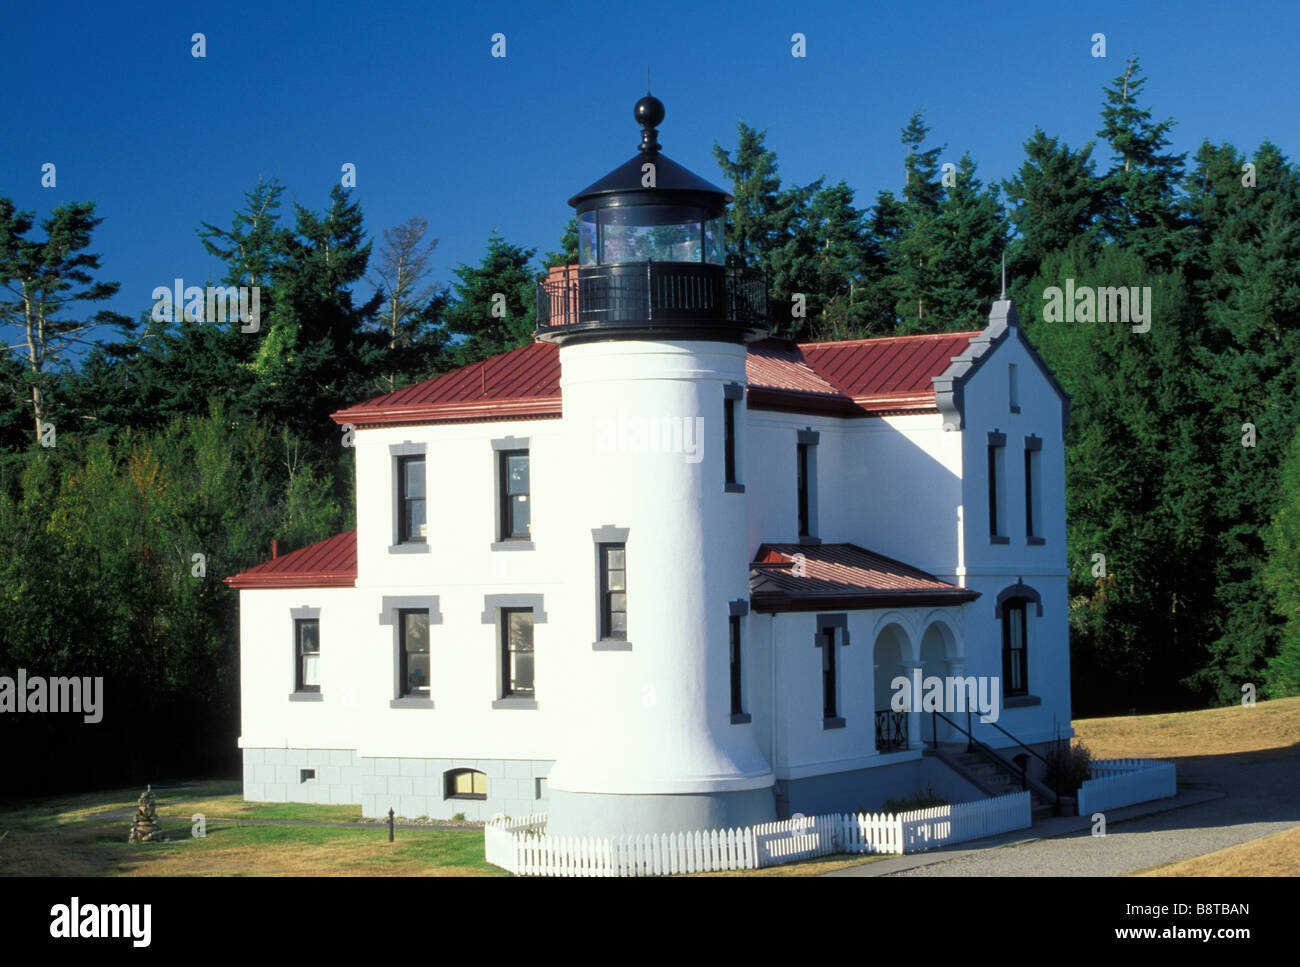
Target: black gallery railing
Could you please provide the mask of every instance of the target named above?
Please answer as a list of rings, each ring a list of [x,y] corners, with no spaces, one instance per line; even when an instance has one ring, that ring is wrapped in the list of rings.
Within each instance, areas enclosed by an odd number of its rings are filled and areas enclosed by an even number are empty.
[[[762,273],[704,263],[647,262],[622,265],[584,267],[537,283],[537,331],[560,329],[574,325],[625,324],[629,325],[662,322],[732,322],[742,324],[764,324],[768,317],[766,278]]]

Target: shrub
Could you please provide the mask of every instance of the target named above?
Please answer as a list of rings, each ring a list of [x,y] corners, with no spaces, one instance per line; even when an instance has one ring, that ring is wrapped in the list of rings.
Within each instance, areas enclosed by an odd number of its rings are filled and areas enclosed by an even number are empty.
[[[458,812],[452,817],[453,821],[463,822],[466,821],[466,814],[463,812]]]
[[[1043,779],[1044,783],[1055,792],[1061,795],[1074,796],[1083,782],[1091,778],[1091,771],[1093,756],[1091,750],[1081,740],[1075,739],[1071,742],[1063,739],[1058,739],[1047,747],[1046,759],[1047,763],[1046,773]],[[1059,786],[1057,780],[1060,776]]]
[[[925,792],[920,792],[904,797],[892,797],[885,800],[882,806],[882,811],[889,814],[898,814],[938,806],[949,805],[949,801],[945,798],[938,795],[933,791],[932,785],[928,784]]]

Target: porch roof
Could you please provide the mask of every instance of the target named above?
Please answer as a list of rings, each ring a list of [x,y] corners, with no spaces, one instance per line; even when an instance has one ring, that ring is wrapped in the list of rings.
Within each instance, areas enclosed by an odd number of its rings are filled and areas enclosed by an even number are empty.
[[[889,607],[942,606],[959,605],[979,597],[978,592],[953,585],[910,565],[848,543],[815,544],[761,544],[751,565],[750,589],[752,610],[763,613],[877,609]]]
[[[356,530],[352,529],[325,540],[279,556],[238,574],[225,578],[224,582],[232,588],[294,588],[355,587],[357,568]]]

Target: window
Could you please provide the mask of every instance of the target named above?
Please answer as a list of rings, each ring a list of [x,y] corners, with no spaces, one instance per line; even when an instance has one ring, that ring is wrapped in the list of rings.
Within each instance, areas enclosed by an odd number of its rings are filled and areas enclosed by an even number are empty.
[[[399,696],[427,698],[430,692],[429,612],[425,610],[399,610]]]
[[[299,770],[300,780],[299,784],[317,780],[316,770],[313,768],[304,768]]]
[[[529,474],[529,452],[525,450],[499,451],[499,486],[500,504],[499,541],[530,539]]]
[[[732,716],[743,714],[741,650],[741,617],[733,614],[729,619],[731,711]]]
[[[426,541],[425,470],[425,459],[423,455],[413,456],[401,456],[397,458],[398,494],[398,543],[422,542]]]
[[[990,538],[992,543],[1008,543],[1009,539],[1002,535],[1001,530],[1005,520],[1002,513],[1003,490],[1004,488],[1005,434],[995,431],[988,434],[988,499]]]
[[[600,570],[600,639],[627,640],[625,553],[625,545],[621,543],[600,543],[598,547]]]
[[[1003,639],[1003,691],[1005,696],[1028,695],[1027,672],[1027,617],[1026,600],[1022,598],[1013,598],[1002,603]]]
[[[736,460],[735,414],[736,399],[724,399],[724,448],[725,484],[738,484]]]
[[[1025,438],[1024,462],[1026,527],[1027,542],[1031,544],[1044,544],[1043,536],[1040,532],[1042,524],[1041,517],[1041,482],[1040,475],[1042,438],[1032,436]]]
[[[809,495],[808,485],[809,481],[809,444],[799,444],[797,450],[797,487],[799,536],[806,536],[810,534]]]
[[[319,639],[319,619],[295,619],[294,663],[295,667],[295,692],[320,692],[319,661],[320,654]]]
[[[532,609],[508,608],[502,609],[501,622],[502,646],[502,698],[516,697],[534,698],[534,668],[533,645],[534,617]]]
[[[1017,365],[1013,363],[1009,365],[1009,400],[1010,412],[1015,413],[1020,413],[1020,408],[1018,394],[1018,374]]]
[[[836,652],[836,628],[826,626],[822,631],[822,669],[823,715],[827,720],[837,718]]]
[[[462,799],[483,800],[487,799],[487,778],[484,772],[468,769],[449,770],[445,775],[445,799]]]

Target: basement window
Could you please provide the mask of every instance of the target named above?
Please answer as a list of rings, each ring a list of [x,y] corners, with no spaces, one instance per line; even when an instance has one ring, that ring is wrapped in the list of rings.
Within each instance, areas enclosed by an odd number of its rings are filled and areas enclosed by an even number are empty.
[[[304,783],[316,780],[317,776],[315,768],[304,768],[300,770],[300,783]]]

